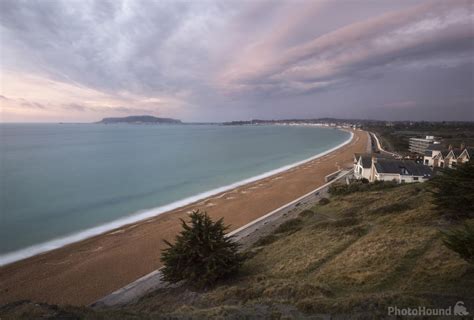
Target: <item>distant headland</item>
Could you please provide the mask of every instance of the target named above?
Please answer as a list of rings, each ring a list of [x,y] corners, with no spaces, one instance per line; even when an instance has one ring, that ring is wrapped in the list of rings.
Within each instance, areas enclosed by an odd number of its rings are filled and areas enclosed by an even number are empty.
[[[160,118],[152,116],[146,115],[142,115],[138,116],[116,117],[104,118],[96,123],[103,124],[117,124],[121,123],[136,124],[182,124],[181,120],[174,119],[170,118]]]

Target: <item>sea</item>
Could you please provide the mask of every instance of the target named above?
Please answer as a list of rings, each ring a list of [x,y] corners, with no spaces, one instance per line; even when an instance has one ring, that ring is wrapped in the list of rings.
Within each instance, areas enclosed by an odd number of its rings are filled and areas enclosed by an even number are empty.
[[[331,150],[349,141],[351,134],[342,130],[312,126],[252,125],[234,126],[212,125],[50,124],[4,124],[0,125],[0,266],[111,230],[121,226],[151,217],[209,196],[287,169]]]

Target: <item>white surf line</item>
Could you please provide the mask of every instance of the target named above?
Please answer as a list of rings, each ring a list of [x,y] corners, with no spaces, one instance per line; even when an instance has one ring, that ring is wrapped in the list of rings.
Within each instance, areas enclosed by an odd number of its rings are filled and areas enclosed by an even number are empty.
[[[88,229],[74,233],[70,235],[54,239],[12,252],[0,255],[0,266],[2,266],[21,260],[37,255],[45,253],[82,240],[106,233],[115,229],[144,220],[155,217],[166,212],[170,211],[201,201],[205,199],[236,188],[249,183],[257,181],[288,170],[328,154],[338,149],[351,143],[354,137],[354,132],[340,129],[342,131],[349,132],[350,136],[346,141],[334,147],[309,158],[304,160],[275,169],[259,175],[208,191],[159,207],[146,210],[141,210],[134,214]]]

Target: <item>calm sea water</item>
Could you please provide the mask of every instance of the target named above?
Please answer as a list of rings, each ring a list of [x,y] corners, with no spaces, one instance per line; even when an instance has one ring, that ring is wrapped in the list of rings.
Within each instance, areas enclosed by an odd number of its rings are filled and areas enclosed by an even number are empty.
[[[179,126],[104,125],[86,124],[0,124],[0,258],[7,259],[5,254],[102,225],[113,227],[113,222],[149,209],[168,205],[186,199],[207,191],[231,184],[310,157],[341,144],[349,138],[349,134],[338,130],[312,127],[191,125]],[[40,251],[59,246],[57,242],[35,250]]]

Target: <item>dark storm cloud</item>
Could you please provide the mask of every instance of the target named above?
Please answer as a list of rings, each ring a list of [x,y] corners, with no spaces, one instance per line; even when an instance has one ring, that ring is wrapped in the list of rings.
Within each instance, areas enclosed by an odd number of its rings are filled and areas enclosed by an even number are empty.
[[[396,108],[411,110],[414,117],[421,117],[431,105],[431,115],[445,117],[440,101],[456,105],[456,116],[474,118],[470,109],[472,103],[474,34],[472,1],[358,1],[356,7],[351,1],[154,1],[150,0],[52,1],[2,0],[0,4],[0,32],[3,53],[2,69],[17,74],[33,75],[106,95],[108,103],[103,105],[92,98],[84,104],[78,94],[67,101],[52,101],[63,110],[83,114],[107,111],[123,113],[155,112],[170,102],[180,107],[169,109],[192,120],[230,120],[228,118],[321,116],[386,115],[397,119]],[[44,101],[28,98],[28,102],[44,106]],[[166,102],[148,104],[149,98]],[[438,92],[429,92],[437,87]]]
[[[155,90],[176,91],[181,80],[184,84],[191,75],[184,67],[192,67],[199,59],[199,43],[191,53],[179,50],[181,33],[188,22],[202,28],[193,15],[205,15],[209,9],[204,2],[199,5],[188,2],[128,1],[26,1],[6,0],[1,2],[3,36],[6,42],[15,44],[9,48],[10,61],[13,65],[19,56],[26,61],[27,67],[36,72],[43,72],[57,80],[74,82],[104,90],[128,90],[140,92]],[[191,30],[193,25],[188,25]]]

